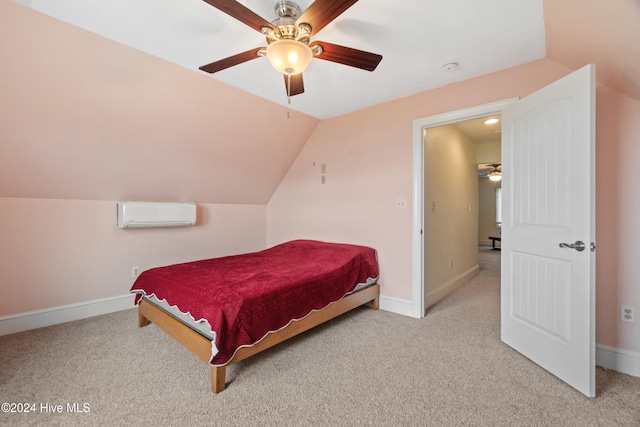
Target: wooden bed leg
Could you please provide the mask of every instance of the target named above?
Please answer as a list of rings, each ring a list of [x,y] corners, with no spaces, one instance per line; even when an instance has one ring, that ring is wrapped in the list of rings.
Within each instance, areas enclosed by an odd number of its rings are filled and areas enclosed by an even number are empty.
[[[140,309],[138,309],[138,326],[140,327],[144,327],[151,323],[140,311]]]
[[[374,310],[378,310],[379,306],[379,298],[376,298],[371,301],[371,308]]]
[[[224,390],[225,386],[226,374],[226,366],[218,366],[216,367],[211,367],[211,388],[214,393],[218,393]]]

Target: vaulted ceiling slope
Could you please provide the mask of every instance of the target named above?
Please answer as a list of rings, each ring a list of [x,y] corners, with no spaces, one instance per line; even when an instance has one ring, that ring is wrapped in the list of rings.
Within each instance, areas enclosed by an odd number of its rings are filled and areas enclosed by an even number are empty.
[[[597,81],[640,101],[640,0],[613,0],[609,1],[591,0],[544,0],[544,16],[546,37],[547,57],[572,69],[577,69],[589,63],[596,63]]]
[[[323,60],[314,60],[303,74],[305,92],[292,98],[291,108],[317,118],[324,119],[507,68],[543,58],[545,54],[545,39],[542,0],[402,0],[359,0],[313,37],[312,41],[323,41],[383,55],[382,61],[373,73]],[[17,0],[34,9],[95,33],[167,60],[199,73],[198,67],[267,44],[263,35],[201,0],[82,0]],[[288,102],[282,76],[275,71],[266,58],[259,58],[207,76],[285,106]],[[274,7],[279,0],[241,0],[242,4],[269,22],[276,18]],[[444,64],[459,62],[458,71],[445,72]],[[314,0],[295,0],[304,12]]]
[[[321,31],[320,39],[383,54],[384,60],[373,74],[325,61],[316,61],[305,75],[305,93],[286,103],[282,80],[266,61],[256,60],[211,76],[196,70],[199,66],[238,51],[239,46],[260,46],[263,37],[199,0],[82,1],[0,0],[0,197],[19,197],[108,200],[129,199],[164,199],[219,203],[266,204],[321,118],[331,117],[546,56],[574,70],[595,61],[599,81],[640,101],[640,0],[524,0],[516,2],[509,0],[441,0],[393,2],[389,0],[361,0]],[[144,44],[135,48],[99,35],[98,29],[88,31],[35,11],[36,5],[51,7],[73,6],[74,19],[93,22]],[[179,67],[169,62],[156,49],[167,50],[192,62]],[[243,0],[263,16],[270,16],[269,1]],[[460,61],[459,71],[446,73],[441,66],[448,61]],[[187,41],[172,36],[177,33],[184,35]],[[299,0],[303,9],[311,2]]]
[[[382,54],[383,60],[373,73],[330,62],[315,59],[304,74],[305,93],[294,98],[291,108],[321,119],[332,117],[388,101],[546,57],[574,69],[592,62],[597,62],[599,81],[640,100],[640,0],[614,0],[606,2],[595,0],[427,0],[359,0],[312,38]],[[107,2],[100,0],[14,0],[19,3],[95,33],[200,73],[199,66],[266,44],[262,35],[201,0],[115,0]],[[282,79],[263,57],[214,74],[209,77],[288,107]],[[241,0],[240,3],[268,21],[275,19],[274,6],[278,0]],[[446,72],[442,66],[452,62],[460,64],[456,72]],[[296,0],[304,11],[314,0]]]
[[[188,70],[7,1],[0,0],[0,178],[0,197],[16,197],[103,200],[165,200],[244,204],[266,204],[319,121],[315,118],[293,111]]]

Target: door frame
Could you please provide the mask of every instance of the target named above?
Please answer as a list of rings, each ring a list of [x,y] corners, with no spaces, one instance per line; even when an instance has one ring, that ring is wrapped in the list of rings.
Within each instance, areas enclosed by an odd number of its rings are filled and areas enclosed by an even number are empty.
[[[425,129],[473,119],[495,114],[501,114],[503,109],[517,101],[518,97],[507,99],[417,119],[413,120],[413,193],[412,198],[413,202],[412,223],[412,308],[411,317],[420,318],[425,317],[424,255],[425,237],[424,232],[424,155],[424,133]]]

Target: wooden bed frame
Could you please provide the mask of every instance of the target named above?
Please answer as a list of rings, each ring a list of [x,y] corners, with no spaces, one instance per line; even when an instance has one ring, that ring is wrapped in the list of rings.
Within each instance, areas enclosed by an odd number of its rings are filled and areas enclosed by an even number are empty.
[[[282,329],[268,334],[260,341],[249,347],[241,347],[225,365],[217,366],[211,366],[211,388],[214,393],[219,393],[225,389],[226,367],[258,353],[364,304],[371,302],[372,309],[378,310],[380,285],[376,283],[362,290],[350,294],[320,310],[314,311],[304,318],[299,320],[294,320]],[[138,327],[143,327],[152,322],[206,363],[210,362],[212,345],[210,340],[143,298],[138,305]]]

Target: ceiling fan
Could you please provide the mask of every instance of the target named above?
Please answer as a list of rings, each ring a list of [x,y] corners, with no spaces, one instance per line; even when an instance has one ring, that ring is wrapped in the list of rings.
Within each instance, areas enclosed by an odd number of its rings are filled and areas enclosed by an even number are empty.
[[[310,42],[310,37],[316,34],[333,20],[359,0],[315,0],[302,14],[300,7],[292,1],[278,1],[274,8],[277,18],[270,23],[235,0],[205,0],[203,1],[265,35],[268,47],[255,48],[200,67],[201,70],[211,74],[256,58],[267,56],[274,68],[283,74],[288,97],[304,93],[302,73],[314,57],[373,72],[382,59],[381,55],[320,41]]]
[[[500,163],[495,163],[497,164],[491,164],[490,166],[494,167],[493,168],[487,175],[488,178],[493,182],[497,182],[501,180],[502,178],[502,174],[500,169],[501,165]]]

